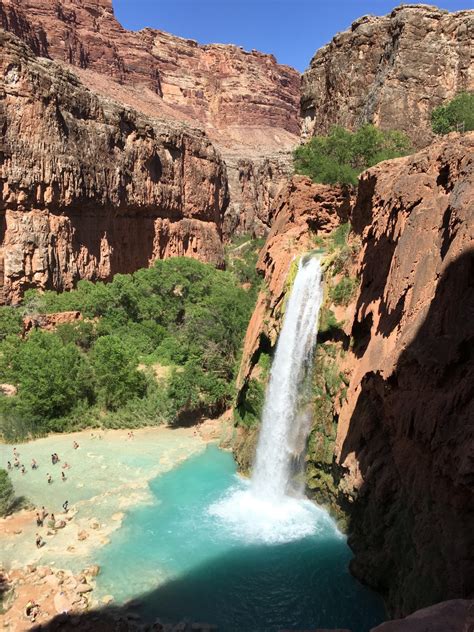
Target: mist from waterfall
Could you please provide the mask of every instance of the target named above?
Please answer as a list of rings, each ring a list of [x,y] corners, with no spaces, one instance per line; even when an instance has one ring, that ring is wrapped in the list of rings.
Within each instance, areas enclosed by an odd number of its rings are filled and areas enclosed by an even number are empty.
[[[326,512],[312,503],[304,497],[304,458],[307,439],[311,424],[311,412],[309,408],[311,377],[317,334],[319,312],[323,297],[322,271],[319,260],[314,257],[302,257],[286,307],[283,322],[274,357],[267,389],[253,475],[250,481],[240,481],[236,487],[229,490],[224,498],[210,507],[209,512],[220,520],[223,526],[237,538],[257,542],[287,542],[320,532],[325,533],[338,531]]]

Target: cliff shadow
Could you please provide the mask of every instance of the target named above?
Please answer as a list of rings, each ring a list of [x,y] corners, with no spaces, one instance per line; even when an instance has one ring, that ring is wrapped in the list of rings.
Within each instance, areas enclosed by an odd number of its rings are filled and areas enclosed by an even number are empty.
[[[245,546],[237,544],[217,557],[194,567],[179,577],[170,580],[122,607],[109,606],[85,613],[78,618],[62,615],[32,630],[132,630],[139,620],[147,622],[148,629],[162,630],[156,619],[164,623],[181,621],[188,623],[179,629],[207,632],[211,630],[262,632],[281,630],[347,627],[350,622],[353,632],[365,632],[384,618],[379,599],[347,574],[347,564],[350,552],[333,539],[315,553],[310,550],[313,545],[299,541],[283,544]]]
[[[411,342],[399,357],[395,370],[387,379],[374,372],[365,374],[339,461],[355,456],[363,481],[352,507],[349,530],[349,543],[355,555],[350,568],[356,576],[383,594],[392,615],[403,616],[417,609],[446,599],[472,597],[474,593],[474,250],[470,250],[451,263],[440,280],[426,316]],[[382,313],[382,320],[391,316]]]

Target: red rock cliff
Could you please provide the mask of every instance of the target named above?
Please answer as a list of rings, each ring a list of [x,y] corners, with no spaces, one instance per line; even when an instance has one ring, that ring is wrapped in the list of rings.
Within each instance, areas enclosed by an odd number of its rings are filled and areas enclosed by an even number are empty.
[[[350,543],[355,553],[352,571],[384,594],[392,613],[402,615],[444,599],[474,595],[474,566],[471,553],[474,549],[474,208],[474,132],[439,142],[412,156],[383,163],[362,174],[352,218],[354,229],[362,238],[363,247],[359,265],[360,288],[350,329],[352,374],[345,404],[340,411],[334,457],[341,468],[340,490],[353,501],[350,526]]]
[[[353,23],[350,29],[336,35],[331,42],[316,53],[303,77],[302,92],[302,111],[306,133],[325,134],[331,126],[336,124],[352,129],[371,121],[383,129],[397,129],[405,131],[417,147],[427,146],[433,139],[429,119],[431,110],[452,97],[460,90],[474,90],[474,75],[471,57],[474,32],[474,11],[451,13],[426,5],[402,5],[385,17],[365,16]]]
[[[351,567],[356,576],[384,594],[391,615],[404,615],[441,600],[473,596],[474,494],[474,133],[449,137],[412,156],[384,162],[362,174],[351,216],[354,231],[363,244],[358,260],[351,265],[361,282],[352,303],[336,314],[338,322],[345,319],[330,336],[347,350],[339,356],[339,368],[348,378],[347,393],[330,413],[329,426],[338,428],[329,461],[335,500],[348,512],[349,542],[355,554]],[[275,344],[289,263],[294,255],[311,248],[309,229],[324,234],[348,214],[338,192],[297,177],[277,201],[273,227],[259,262],[269,288],[260,297],[248,329],[240,377],[240,387],[255,374],[259,351]],[[329,291],[325,307],[335,308]],[[321,426],[321,440],[327,443],[328,438]]]
[[[235,230],[261,230],[265,226],[258,218],[267,214],[274,195],[278,188],[265,182],[261,193],[260,164],[269,155],[276,171],[285,171],[288,158],[278,159],[274,153],[290,150],[298,142],[300,127],[299,116],[300,74],[292,68],[278,64],[273,56],[228,45],[200,45],[196,42],[151,29],[135,32],[127,31],[115,19],[111,0],[0,0],[0,24],[26,41],[36,53],[73,65],[85,84],[105,96],[110,96],[150,116],[182,120],[203,128],[220,150],[234,175],[231,179],[229,212],[231,219],[225,224]],[[235,215],[246,214],[241,220],[235,221]]]
[[[158,121],[93,93],[65,68],[49,60],[38,58],[16,37],[0,31],[1,60],[0,138],[1,230],[0,268],[4,297],[7,301],[17,301],[25,289],[32,286],[62,290],[71,288],[78,279],[108,279],[117,272],[127,273],[147,265],[155,259],[175,255],[186,255],[223,265],[221,234],[223,214],[227,203],[227,183],[224,164],[204,133],[176,123]]]

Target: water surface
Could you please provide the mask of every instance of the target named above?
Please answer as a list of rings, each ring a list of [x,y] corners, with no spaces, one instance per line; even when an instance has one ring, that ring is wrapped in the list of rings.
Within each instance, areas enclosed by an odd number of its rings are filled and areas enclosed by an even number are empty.
[[[321,627],[347,627],[356,632],[365,632],[385,618],[379,597],[358,583],[347,571],[351,553],[345,540],[324,511],[313,508],[314,529],[310,535],[288,534],[286,538],[255,538],[255,532],[248,531],[252,516],[247,516],[240,533],[236,521],[227,522],[217,509],[240,489],[245,495],[248,485],[236,476],[235,464],[230,454],[210,445],[205,451],[157,478],[151,484],[153,503],[131,510],[121,529],[113,533],[111,544],[101,549],[97,560],[103,569],[98,581],[98,595],[113,595],[117,604],[141,594],[141,614],[150,620],[177,621],[187,618],[217,624],[220,631],[271,632],[282,629],[297,630]]]

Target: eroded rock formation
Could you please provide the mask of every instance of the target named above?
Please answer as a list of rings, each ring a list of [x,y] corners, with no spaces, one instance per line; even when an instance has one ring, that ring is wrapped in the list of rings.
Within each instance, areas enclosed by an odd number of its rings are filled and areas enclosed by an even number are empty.
[[[416,147],[426,146],[433,140],[429,119],[431,110],[454,96],[460,90],[474,90],[474,74],[471,56],[474,33],[474,11],[452,13],[425,5],[402,5],[384,17],[365,16],[353,23],[350,29],[336,35],[331,42],[316,53],[303,77],[302,94],[302,111],[305,133],[324,134],[334,124],[353,129],[369,121],[384,129],[398,129],[406,132]]]
[[[227,203],[227,182],[224,163],[203,132],[175,123],[159,121],[92,93],[68,70],[54,62],[34,56],[29,48],[14,36],[0,31],[0,74],[2,78],[0,108],[0,174],[2,193],[0,202],[2,243],[0,253],[1,282],[5,300],[15,301],[31,286],[61,290],[70,289],[78,279],[108,279],[117,272],[127,273],[148,265],[155,259],[175,255],[187,255],[222,266],[223,254],[221,237],[223,213]]]
[[[277,64],[274,56],[229,45],[200,45],[196,42],[151,29],[134,32],[125,30],[115,18],[111,0],[60,0],[54,3],[47,0],[0,0],[0,26],[15,33],[30,45],[36,53],[71,64],[84,83],[96,92],[130,106],[150,116],[184,121],[204,129],[234,173],[229,214],[246,213],[246,217],[229,223],[239,230],[262,232],[263,225],[260,218],[268,212],[267,195],[272,196],[277,189],[276,182],[270,185],[266,182],[260,192],[262,161],[278,152],[288,151],[298,143],[300,126],[299,117],[300,75],[295,69]],[[280,163],[272,157],[273,165]]]
[[[391,615],[400,616],[445,599],[473,596],[474,567],[470,553],[474,548],[474,389],[474,133],[449,137],[412,156],[382,163],[362,174],[351,216],[354,232],[362,245],[358,259],[350,266],[361,282],[350,304],[338,312],[332,335],[345,346],[337,368],[347,376],[347,385],[337,407],[327,411],[331,418],[321,423],[338,424],[332,453],[333,499],[349,512],[349,542],[355,554],[351,567],[356,576],[384,594]],[[243,389],[255,370],[260,351],[275,343],[279,316],[277,307],[282,301],[291,257],[311,247],[308,228],[323,233],[336,225],[341,207],[338,197],[327,188],[296,178],[277,207],[275,222],[259,263],[267,281],[267,294],[262,294],[248,329],[240,380]],[[326,190],[325,203],[313,207],[317,214],[306,214],[312,194]],[[335,309],[329,292],[326,305]]]
[[[240,389],[251,376],[258,360],[258,353],[262,338],[268,340],[273,347],[279,332],[281,312],[285,294],[287,280],[292,262],[302,253],[314,249],[315,245],[313,239],[318,234],[328,234],[342,222],[348,221],[351,205],[351,190],[313,183],[310,179],[304,176],[294,176],[277,197],[272,208],[272,228],[259,257],[257,268],[262,274],[265,280],[265,290],[261,291],[246,334],[243,356],[238,382]]]
[[[349,540],[354,551],[353,572],[385,595],[392,613],[402,615],[443,599],[470,596],[474,591],[474,568],[471,553],[474,549],[474,390],[474,231],[473,210],[474,188],[474,133],[442,141],[413,156],[380,164],[362,175],[352,218],[354,228],[364,243],[359,268],[361,283],[351,330],[353,371],[346,399],[339,416],[335,456],[342,469],[341,489],[353,500]]]

